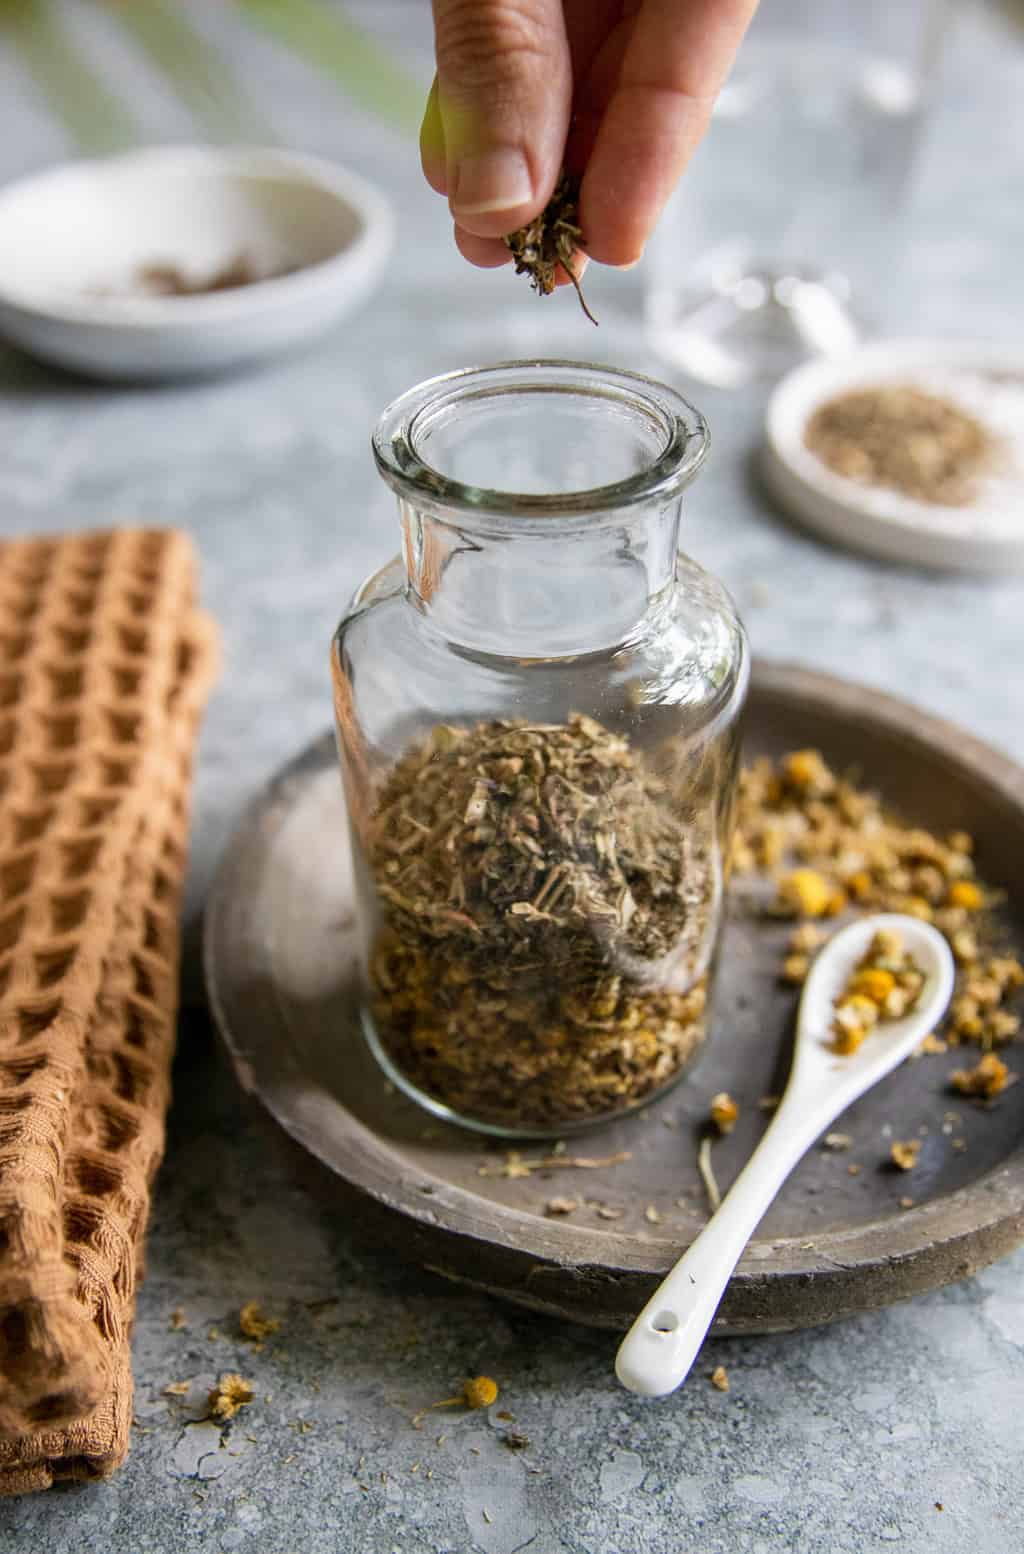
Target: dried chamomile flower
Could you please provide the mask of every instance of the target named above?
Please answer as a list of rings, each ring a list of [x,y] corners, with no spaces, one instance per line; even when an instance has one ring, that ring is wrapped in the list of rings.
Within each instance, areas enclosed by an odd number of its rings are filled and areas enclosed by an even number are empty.
[[[910,1171],[917,1163],[921,1148],[921,1140],[909,1140],[905,1141],[894,1141],[890,1148],[890,1159],[893,1165],[903,1171]]]
[[[1007,1065],[993,1053],[985,1053],[972,1070],[957,1069],[950,1076],[950,1083],[961,1095],[990,1099],[1000,1094],[1017,1076],[1012,1074]]]
[[[210,1391],[208,1398],[211,1413],[215,1418],[227,1421],[234,1417],[242,1407],[250,1403],[255,1395],[253,1385],[236,1373],[222,1373],[215,1387]]]
[[[712,1098],[709,1108],[709,1115],[719,1132],[724,1135],[729,1133],[733,1130],[739,1115],[739,1107],[735,1100],[726,1092],[719,1092]]]

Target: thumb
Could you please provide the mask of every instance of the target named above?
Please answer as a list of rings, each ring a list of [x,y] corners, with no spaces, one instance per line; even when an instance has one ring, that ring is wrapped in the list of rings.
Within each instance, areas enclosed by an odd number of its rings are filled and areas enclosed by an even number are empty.
[[[568,129],[571,98],[571,68],[561,0],[433,0],[439,110],[444,141],[446,190],[457,225],[481,237],[499,237],[530,221],[547,203],[560,171]]]

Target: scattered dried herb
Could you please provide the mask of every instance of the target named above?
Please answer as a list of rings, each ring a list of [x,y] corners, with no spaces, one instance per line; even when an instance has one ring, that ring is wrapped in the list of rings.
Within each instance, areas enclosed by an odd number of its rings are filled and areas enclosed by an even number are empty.
[[[279,1330],[280,1326],[279,1320],[266,1317],[259,1302],[252,1300],[245,1303],[239,1311],[239,1327],[243,1336],[259,1343]]]
[[[244,1405],[250,1404],[255,1395],[253,1386],[236,1373],[224,1373],[220,1377],[216,1385],[209,1393],[208,1400],[212,1416],[218,1419],[229,1420],[235,1416]]]
[[[890,1162],[901,1171],[910,1171],[916,1166],[921,1148],[921,1140],[914,1139],[903,1141],[894,1141],[890,1148]]]
[[[821,406],[812,416],[805,431],[806,446],[833,472],[867,486],[889,488],[917,501],[948,506],[964,506],[974,498],[976,479],[992,461],[994,437],[974,416],[948,400],[911,385],[884,385],[847,392]]]
[[[975,1067],[969,1070],[957,1069],[950,1076],[950,1084],[962,1095],[990,1099],[1000,1094],[1010,1084],[1016,1081],[1017,1076],[1011,1072],[1006,1064],[995,1053],[985,1053]]]
[[[712,1135],[708,1132],[702,1139],[698,1149],[697,1160],[698,1171],[704,1185],[711,1213],[716,1213],[721,1204],[722,1196],[714,1174],[711,1158],[712,1144]]]
[[[664,780],[647,767],[629,741],[586,716],[574,715],[563,725],[492,720],[468,729],[443,726],[398,761],[385,780],[368,827],[367,850],[383,922],[371,963],[372,1008],[378,1035],[397,1068],[421,1089],[463,1115],[500,1125],[554,1127],[628,1109],[675,1077],[703,1040],[706,985],[703,960],[714,911],[715,877],[707,843]]]
[[[549,1216],[566,1216],[572,1214],[580,1206],[579,1199],[566,1197],[552,1197],[545,1206],[545,1213]]]
[[[818,751],[793,751],[779,762],[761,758],[741,771],[732,854],[733,899],[771,913],[816,918],[824,901],[843,902],[843,913],[900,911],[933,923],[947,937],[957,963],[956,989],[944,1028],[922,1043],[923,1052],[937,1052],[968,1041],[989,1049],[1015,1039],[1021,1029],[1021,1016],[1005,1006],[1024,986],[1024,967],[1015,953],[1007,950],[995,908],[1000,897],[977,876],[972,836],[961,830],[940,837],[889,812],[878,795],[833,772]],[[823,936],[817,922],[801,921],[789,941],[788,952],[808,953]],[[810,874],[820,883],[811,892],[795,890],[791,882],[795,873]],[[773,882],[775,895],[766,902],[765,887]]]
[[[549,1171],[553,1169],[600,1169],[626,1162],[632,1158],[631,1151],[621,1151],[602,1157],[569,1156],[563,1152],[526,1160],[518,1151],[507,1151],[503,1163],[493,1166],[486,1164],[477,1167],[477,1174],[486,1177],[502,1177],[508,1179],[526,1178],[539,1171]]]
[[[720,1134],[726,1135],[732,1132],[739,1117],[739,1106],[728,1093],[723,1091],[716,1094],[710,1102],[709,1111],[710,1118]]]
[[[496,1400],[499,1394],[498,1384],[489,1376],[479,1376],[474,1378],[469,1378],[463,1383],[462,1390],[457,1395],[430,1405],[431,1409],[456,1406],[462,1406],[473,1410],[477,1410],[490,1407]]]
[[[534,290],[541,296],[550,294],[555,288],[558,266],[562,267],[574,286],[583,311],[593,324],[597,324],[586,303],[574,266],[575,252],[585,246],[578,220],[579,180],[563,172],[545,209],[530,223],[505,237],[505,242],[513,256],[516,274],[529,274]]]

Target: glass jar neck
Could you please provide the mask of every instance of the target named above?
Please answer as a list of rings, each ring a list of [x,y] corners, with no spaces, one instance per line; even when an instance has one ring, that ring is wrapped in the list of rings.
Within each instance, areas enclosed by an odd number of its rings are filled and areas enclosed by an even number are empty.
[[[704,419],[676,391],[619,368],[557,361],[510,362],[450,374],[408,391],[383,412],[372,442],[378,469],[399,498],[410,599],[452,642],[484,652],[518,658],[567,657],[606,649],[627,639],[674,577],[681,494],[705,456],[709,437]]]
[[[404,551],[410,601],[442,635],[460,646],[489,655],[536,658],[568,657],[609,649],[629,638],[657,599],[674,581],[681,499],[673,497],[667,502],[613,515],[603,513],[588,524],[551,518],[540,522],[479,529],[420,509],[400,498]]]

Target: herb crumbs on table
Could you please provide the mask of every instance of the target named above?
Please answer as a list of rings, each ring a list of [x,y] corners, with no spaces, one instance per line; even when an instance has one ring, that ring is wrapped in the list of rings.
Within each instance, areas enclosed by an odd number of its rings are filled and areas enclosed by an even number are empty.
[[[235,1416],[242,1407],[251,1403],[255,1395],[253,1385],[236,1373],[223,1373],[215,1386],[208,1395],[208,1401],[211,1413],[217,1419],[229,1420]]]
[[[259,1343],[280,1330],[280,1320],[266,1317],[258,1300],[251,1300],[242,1305],[238,1315],[239,1328],[243,1336]]]

